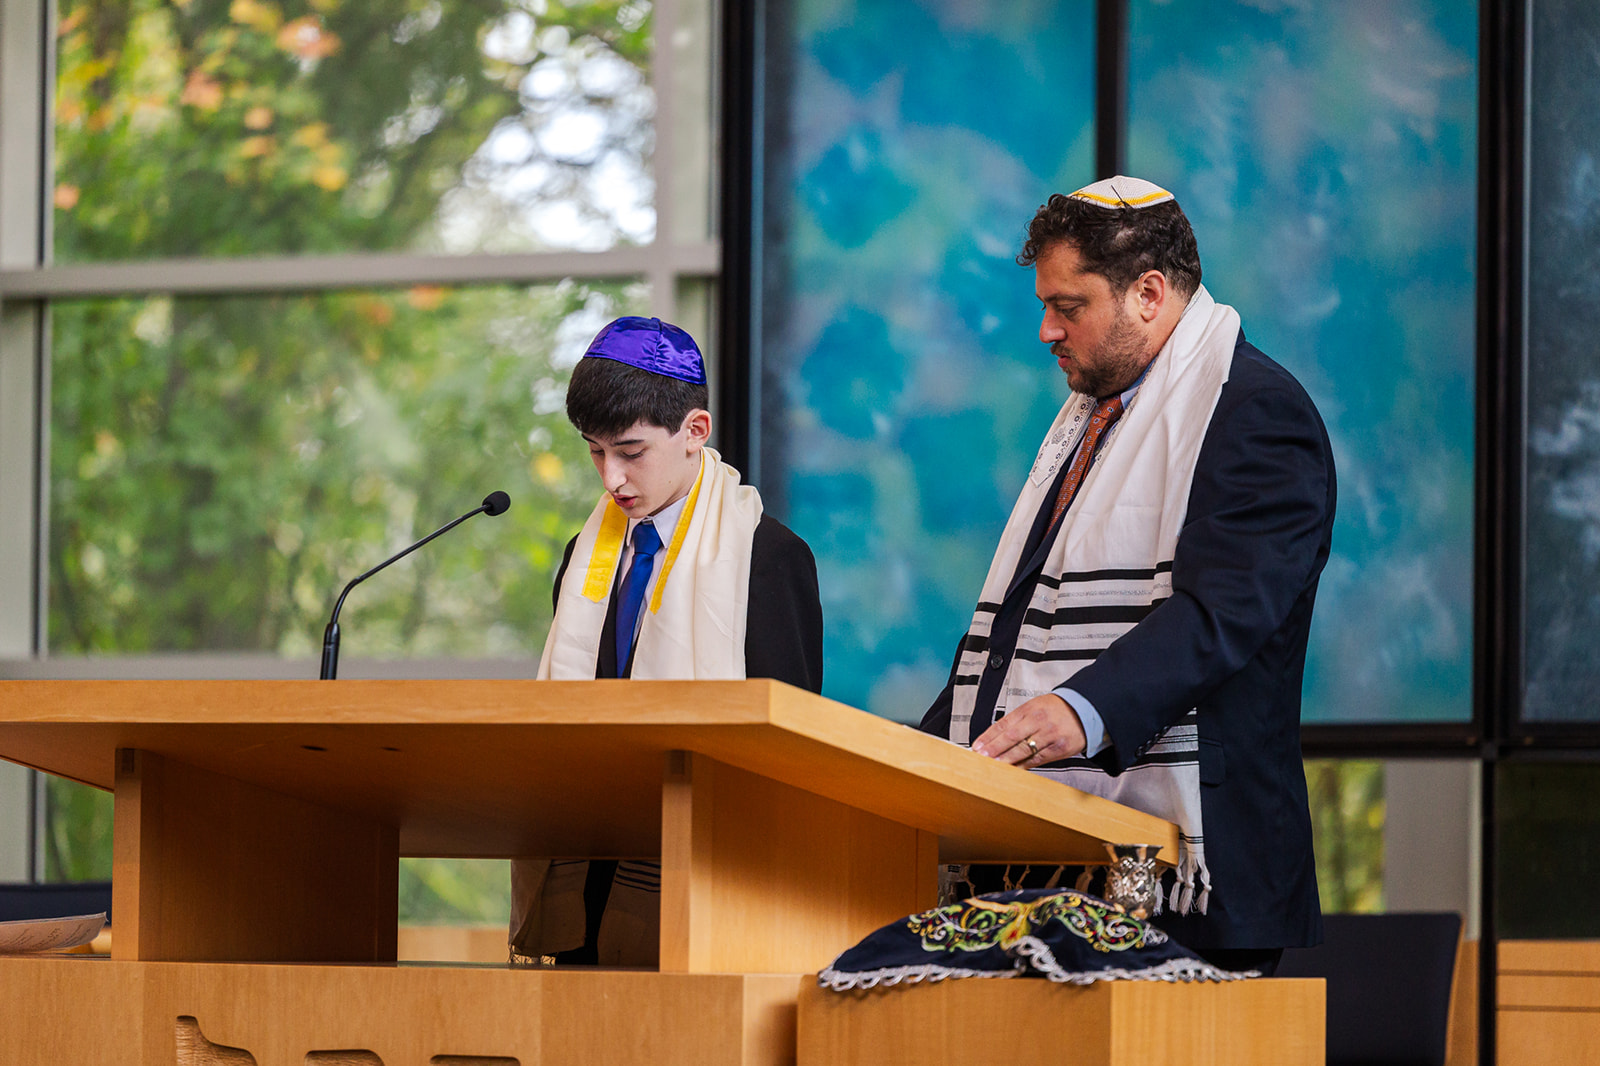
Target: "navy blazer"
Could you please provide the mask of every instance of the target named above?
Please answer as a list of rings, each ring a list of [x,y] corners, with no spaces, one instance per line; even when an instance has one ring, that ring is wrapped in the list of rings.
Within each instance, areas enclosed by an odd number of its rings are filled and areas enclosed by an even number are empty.
[[[1193,706],[1198,709],[1204,849],[1213,887],[1207,913],[1157,919],[1180,942],[1196,948],[1273,948],[1320,943],[1321,928],[1299,728],[1304,667],[1316,585],[1329,554],[1335,507],[1335,471],[1327,432],[1311,400],[1291,375],[1241,336],[1200,451],[1173,563],[1173,593],[1069,681],[1103,716],[1110,745],[1094,760],[1116,775]],[[948,734],[949,686],[924,718],[923,729]],[[1037,573],[1013,585],[1012,596],[1031,597]]]

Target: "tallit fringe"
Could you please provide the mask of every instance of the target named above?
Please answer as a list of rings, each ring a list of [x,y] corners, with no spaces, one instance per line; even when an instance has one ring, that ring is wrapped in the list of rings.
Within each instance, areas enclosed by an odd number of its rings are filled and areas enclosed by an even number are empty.
[[[933,983],[954,978],[1012,979],[1024,976],[1030,966],[1053,983],[1085,986],[1105,981],[1224,982],[1261,977],[1260,971],[1226,971],[1197,958],[1171,959],[1157,965],[1135,969],[1112,968],[1070,972],[1061,967],[1046,943],[1035,937],[1022,937],[1015,950],[1020,957],[1016,968],[1009,970],[981,970],[942,966],[931,963],[914,966],[890,967],[857,973],[844,973],[829,967],[818,974],[818,987],[840,992],[886,988],[902,984]]]
[[[1174,883],[1167,894],[1169,907],[1176,914],[1183,915],[1195,912],[1203,915],[1207,913],[1211,886],[1209,872],[1203,860],[1194,854],[1196,849],[1185,841],[1185,853],[1178,868],[1174,873]],[[1160,915],[1162,894],[1158,892],[1155,913]],[[1199,881],[1198,892],[1195,886]]]
[[[830,967],[818,973],[818,983],[820,987],[836,991],[866,990],[878,987],[892,987],[899,984],[934,983],[951,978],[976,978],[1005,979],[1020,977],[1024,971],[1020,965],[1017,969],[1002,971],[968,969],[942,966],[930,963],[917,966],[892,967],[852,974],[839,972]]]

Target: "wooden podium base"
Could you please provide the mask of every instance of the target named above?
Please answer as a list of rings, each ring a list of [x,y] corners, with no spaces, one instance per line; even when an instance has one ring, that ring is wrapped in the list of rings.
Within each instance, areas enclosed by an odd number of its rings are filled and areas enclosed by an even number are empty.
[[[584,972],[495,968],[130,962],[69,956],[46,958],[0,958],[0,998],[8,1020],[0,1028],[0,1063],[34,1066],[515,1066],[593,1066],[646,1063],[668,1066],[775,1066],[794,1062],[796,999],[800,975],[727,975],[608,971]]]
[[[0,1063],[34,1066],[588,1066],[855,1066],[1005,1066],[1041,1060],[1087,1066],[1141,1066],[1172,1061],[1194,1066],[1315,1066],[1324,1060],[1323,981],[1281,979],[1223,984],[1122,982],[1068,988],[1040,980],[968,980],[851,994],[822,991],[811,975],[682,974],[457,967],[130,962],[74,956],[0,959],[0,999],[8,1021],[0,1029]]]
[[[1035,979],[973,979],[842,994],[820,989],[809,978],[801,987],[798,1016],[798,1063],[834,1066],[1012,1066],[1021,1063],[1049,1062],[1085,1066],[1152,1066],[1169,1063],[1204,1066],[1320,1066],[1325,1059],[1323,980],[1275,979],[1221,983],[1109,982],[1070,987]]]

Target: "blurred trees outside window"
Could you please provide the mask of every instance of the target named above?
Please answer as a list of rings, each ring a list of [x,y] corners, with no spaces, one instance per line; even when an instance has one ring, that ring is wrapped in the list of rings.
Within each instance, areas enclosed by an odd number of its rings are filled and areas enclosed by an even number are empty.
[[[710,67],[682,72],[676,133],[657,130],[656,9],[646,0],[64,0],[56,8],[46,233],[49,265],[149,263],[149,272],[127,292],[66,294],[43,301],[47,359],[48,537],[44,652],[57,657],[229,651],[310,658],[339,588],[350,578],[504,488],[514,507],[494,522],[479,520],[365,585],[344,610],[346,657],[490,657],[536,661],[550,617],[551,582],[565,545],[598,495],[588,457],[562,410],[567,375],[597,328],[616,315],[658,313],[681,302],[709,321],[715,278],[666,252],[630,277],[609,266],[586,277],[582,254],[651,247],[657,240],[657,139],[682,138],[673,203],[712,202]],[[290,257],[475,257],[573,252],[553,268],[439,269],[451,279],[389,288],[264,282],[256,292],[163,290],[174,264]],[[47,880],[110,876],[110,796],[66,780],[47,779],[41,854]],[[401,866],[402,918],[430,922],[497,920],[505,910],[503,863],[408,859]],[[675,60],[710,65],[710,3],[675,6]],[[686,241],[710,238],[679,223]]]
[[[402,290],[60,300],[50,304],[51,363],[48,648],[53,654],[228,650],[308,656],[342,582],[502,488],[521,506],[401,565],[352,603],[350,654],[536,657],[549,619],[549,585],[562,548],[595,497],[582,448],[561,414],[565,375],[592,333],[610,317],[646,309],[642,283],[565,278],[516,287],[414,286]],[[606,248],[653,238],[651,5],[547,0],[67,0],[60,11],[55,109],[54,254],[62,261],[407,251],[456,252]]]
[[[54,251],[58,261],[408,250],[460,253],[568,248],[594,250],[653,238],[651,4],[610,0],[63,0],[60,10],[55,111]]]
[[[1320,902],[1324,913],[1379,912],[1384,911],[1384,834],[1386,813],[1383,762],[1378,760],[1308,759],[1304,763],[1309,795]]]
[[[378,576],[345,605],[346,655],[537,657],[551,614],[550,585],[564,546],[592,506],[598,492],[583,442],[565,421],[565,376],[595,330],[613,315],[641,310],[642,292],[637,285],[564,282],[547,285],[191,299],[153,298],[54,303],[49,640],[53,653],[111,653],[241,650],[313,656],[337,592],[346,581],[503,488],[514,506],[494,522],[481,519]]]

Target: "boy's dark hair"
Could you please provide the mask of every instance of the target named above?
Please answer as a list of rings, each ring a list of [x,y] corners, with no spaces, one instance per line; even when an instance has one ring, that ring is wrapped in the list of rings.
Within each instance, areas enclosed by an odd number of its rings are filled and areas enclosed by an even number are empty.
[[[1125,292],[1130,284],[1148,270],[1159,270],[1177,293],[1186,298],[1193,295],[1201,283],[1201,266],[1196,242],[1190,223],[1175,200],[1140,208],[1126,207],[1108,208],[1060,194],[1053,194],[1029,224],[1027,238],[1016,261],[1022,266],[1031,266],[1052,246],[1066,241],[1077,251],[1086,270],[1105,276],[1115,293]]]
[[[615,437],[640,422],[666,429],[670,433],[676,433],[691,410],[710,408],[708,387],[653,373],[609,358],[585,356],[573,369],[566,396],[566,411],[569,421],[587,438]]]

